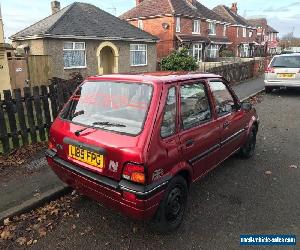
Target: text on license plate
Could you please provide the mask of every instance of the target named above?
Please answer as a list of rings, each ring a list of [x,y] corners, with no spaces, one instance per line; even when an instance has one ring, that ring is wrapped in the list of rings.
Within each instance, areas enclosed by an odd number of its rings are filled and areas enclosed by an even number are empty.
[[[102,169],[104,166],[104,156],[94,152],[89,151],[85,149],[80,148],[73,145],[69,145],[69,157],[85,163]]]
[[[282,74],[277,74],[277,77],[280,78],[294,78],[295,76],[295,74],[291,73],[280,73]]]

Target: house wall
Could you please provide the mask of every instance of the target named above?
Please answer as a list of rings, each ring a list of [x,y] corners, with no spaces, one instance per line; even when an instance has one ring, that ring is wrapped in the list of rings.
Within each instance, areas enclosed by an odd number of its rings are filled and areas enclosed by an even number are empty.
[[[155,36],[159,37],[159,41],[157,44],[157,56],[158,60],[159,60],[168,55],[175,49],[175,22],[174,17],[158,17],[156,18],[142,19],[143,23],[143,30]],[[137,19],[132,21],[128,22],[137,27],[138,27],[138,23]],[[169,25],[167,29],[163,29],[163,25],[165,23]]]
[[[19,45],[28,44],[30,49],[29,53],[32,55],[45,55],[44,46],[44,40],[42,39],[35,39],[33,40],[17,41],[13,41],[12,43],[15,48],[19,46]]]
[[[238,57],[238,46],[242,43],[252,43],[255,41],[256,41],[257,36],[257,32],[258,31],[247,28],[246,31],[246,37],[243,37],[243,28],[241,27],[232,26],[228,26],[227,31],[228,36],[229,40],[233,43],[230,45],[229,44],[229,48],[234,51],[236,57],[237,55]],[[252,37],[249,37],[249,31],[252,31],[253,32]],[[237,28],[239,34],[237,38]]]
[[[73,72],[79,72],[85,77],[93,75],[99,74],[98,65],[97,50],[99,46],[103,41],[91,40],[76,40],[77,42],[86,42],[86,68],[68,69],[64,69],[63,54],[63,43],[66,41],[75,41],[71,40],[45,39],[45,54],[52,55],[53,61],[53,76],[68,79]],[[117,47],[119,51],[118,73],[136,73],[154,71],[156,70],[156,43],[147,43],[147,66],[130,66],[130,44],[135,43],[141,43],[139,42],[111,41]]]

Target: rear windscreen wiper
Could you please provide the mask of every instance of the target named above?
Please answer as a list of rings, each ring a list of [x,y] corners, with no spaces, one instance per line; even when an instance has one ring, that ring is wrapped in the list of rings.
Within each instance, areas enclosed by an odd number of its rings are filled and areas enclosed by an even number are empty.
[[[102,122],[94,122],[93,125],[109,126],[116,127],[126,127],[126,125],[117,123],[113,123],[106,121]]]
[[[92,123],[92,126],[90,126],[80,129],[76,131],[75,130],[75,135],[77,136],[81,135],[79,134],[81,133],[87,129],[91,127],[94,128],[98,125],[108,127],[106,126],[119,127],[126,127],[126,125],[117,123],[113,123],[106,121],[104,122],[96,122]]]

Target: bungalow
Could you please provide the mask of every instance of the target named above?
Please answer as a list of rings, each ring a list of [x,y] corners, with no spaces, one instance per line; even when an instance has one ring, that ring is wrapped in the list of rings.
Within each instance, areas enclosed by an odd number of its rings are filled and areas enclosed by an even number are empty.
[[[220,5],[216,6],[213,10],[214,11],[221,16],[228,22],[231,23],[228,28],[228,38],[232,43],[229,47],[234,53],[238,57],[251,57],[255,56],[255,51],[258,44],[256,41],[257,36],[257,32],[256,27],[252,26],[248,21],[237,13],[238,9],[237,7],[237,3],[232,3],[231,9],[224,5]]]
[[[197,61],[214,60],[219,57],[219,52],[230,44],[227,34],[227,28],[229,24],[219,15],[195,0],[136,0],[136,6],[132,9],[124,13],[120,18],[156,36],[160,39],[157,45],[157,51],[159,60],[168,55],[173,51],[179,48],[184,47],[188,48],[190,53]]]
[[[99,74],[134,72],[144,72],[156,70],[156,43],[158,39],[154,36],[123,21],[91,4],[76,2],[60,10],[60,3],[56,1],[51,2],[52,10],[52,14],[44,19],[30,26],[10,37],[15,47],[22,46],[27,46],[28,53],[32,55],[52,55],[53,67],[52,71],[54,76],[64,78],[68,78],[72,72],[80,72],[83,76]]]

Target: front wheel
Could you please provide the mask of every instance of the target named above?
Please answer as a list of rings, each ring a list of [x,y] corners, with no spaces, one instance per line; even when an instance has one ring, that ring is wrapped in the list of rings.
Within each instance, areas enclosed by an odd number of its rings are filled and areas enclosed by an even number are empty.
[[[242,157],[247,159],[252,157],[254,154],[256,143],[256,136],[257,132],[256,128],[252,128],[252,130],[250,132],[246,142],[240,150],[240,154]]]
[[[154,217],[151,222],[152,228],[156,231],[164,233],[173,231],[179,227],[183,219],[185,209],[187,201],[188,192],[188,188],[186,180],[181,176],[177,176],[172,179],[167,188],[163,199],[160,204],[158,209]]]

